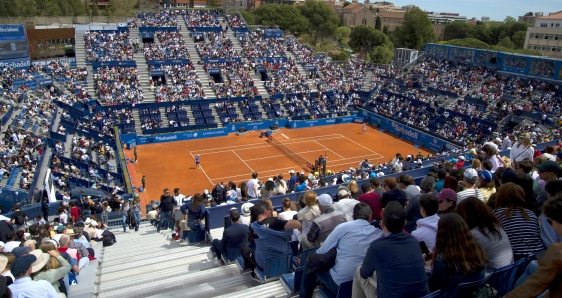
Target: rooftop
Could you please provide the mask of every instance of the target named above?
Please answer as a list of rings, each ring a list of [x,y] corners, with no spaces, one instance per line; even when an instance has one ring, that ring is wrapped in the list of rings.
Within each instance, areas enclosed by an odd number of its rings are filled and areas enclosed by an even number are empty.
[[[537,19],[562,19],[562,11],[557,11],[559,12],[550,13],[549,15],[545,16],[538,17]]]

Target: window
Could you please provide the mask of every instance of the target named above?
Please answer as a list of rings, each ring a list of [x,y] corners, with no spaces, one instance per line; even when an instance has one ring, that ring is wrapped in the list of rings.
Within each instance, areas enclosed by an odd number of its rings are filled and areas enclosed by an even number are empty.
[[[539,25],[541,26],[539,27],[546,27],[549,25],[545,23],[543,23]]]
[[[560,23],[556,23],[558,24],[555,24],[555,27],[560,27]]]
[[[547,40],[548,38],[549,40],[549,35],[547,34],[545,34],[543,39]]]

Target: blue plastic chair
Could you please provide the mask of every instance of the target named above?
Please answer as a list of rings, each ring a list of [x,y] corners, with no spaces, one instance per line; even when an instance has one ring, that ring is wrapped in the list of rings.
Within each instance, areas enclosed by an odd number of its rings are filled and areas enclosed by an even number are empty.
[[[316,250],[319,248],[315,247],[317,248],[313,248],[302,251],[300,255],[298,256],[293,257],[293,269],[304,267],[309,256],[316,252]]]
[[[353,281],[352,279],[351,281],[345,282],[340,285],[338,291],[338,293],[334,293],[329,289],[326,287],[321,287],[318,292],[319,295],[324,298],[347,298],[351,297],[352,293],[352,289]]]
[[[270,258],[265,260],[265,267],[263,271],[262,271],[257,267],[253,270],[262,284],[267,282],[278,278],[282,275],[286,273],[290,272],[291,268],[292,252],[287,254],[283,254],[276,257]]]
[[[497,291],[497,296],[501,297],[505,295],[513,289],[518,278],[519,278],[518,273],[524,271],[529,261],[526,257],[516,262],[507,266],[502,267],[495,270],[491,275],[488,283]]]
[[[451,296],[457,298],[471,297],[470,295],[475,291],[476,291],[485,285],[490,278],[490,276],[487,276],[480,280],[474,281],[472,282],[460,283],[455,290],[454,295]]]

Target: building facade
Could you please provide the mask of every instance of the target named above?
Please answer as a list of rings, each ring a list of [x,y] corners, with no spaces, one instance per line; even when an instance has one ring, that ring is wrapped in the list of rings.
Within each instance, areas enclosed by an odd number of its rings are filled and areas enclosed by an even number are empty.
[[[376,18],[375,14],[365,5],[360,3],[353,3],[348,5],[342,9],[342,15],[343,25],[346,26],[353,27],[361,25],[366,25],[374,27],[375,26]]]
[[[552,13],[546,16],[537,17],[534,26],[527,28],[527,32],[524,47],[527,49],[540,51],[544,56],[556,58],[562,58],[562,11],[557,11],[559,12]]]

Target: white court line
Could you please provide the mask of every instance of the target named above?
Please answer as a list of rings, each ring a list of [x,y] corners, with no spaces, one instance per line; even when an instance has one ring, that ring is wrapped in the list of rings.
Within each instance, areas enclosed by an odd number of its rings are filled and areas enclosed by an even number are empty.
[[[339,157],[341,158],[339,159],[345,159],[345,158],[338,154],[334,151],[321,144],[317,141],[315,140],[314,142],[323,147],[325,151],[330,151]]]
[[[382,157],[384,157],[384,156],[364,146],[344,136],[340,134],[341,137],[346,139],[349,140],[349,141],[354,143],[359,146],[364,148],[373,153],[376,155],[378,155]]]
[[[200,168],[201,170],[213,186],[213,182],[212,181],[207,174],[201,165],[200,164]],[[192,152],[190,152],[190,154],[194,160],[194,156]]]
[[[266,159],[270,158],[281,157],[285,156],[286,157],[288,155],[275,155],[271,156],[263,157],[259,158],[245,159],[245,161],[250,161]],[[301,152],[294,152],[297,154],[310,153],[312,152],[325,151],[325,149],[318,149],[320,150],[316,150]],[[338,161],[340,160],[342,159],[338,159]]]
[[[234,150],[231,150],[232,154],[233,153],[246,165],[252,172],[253,174],[254,170],[238,155]]]
[[[279,171],[287,170],[295,170],[295,171],[296,172],[300,172],[303,170],[296,170],[295,169],[295,168],[300,169],[300,167],[298,166],[293,166],[295,167],[290,167],[277,169],[264,171],[258,172],[263,179],[264,174],[263,176],[262,173],[275,172],[279,173]],[[248,177],[248,181],[252,173],[247,173],[249,174],[231,175],[227,176],[227,177],[214,178],[211,180],[220,180],[235,177],[247,176]],[[285,173],[281,173],[279,174],[284,174],[285,176]]]
[[[282,144],[292,144],[294,140],[295,141],[300,141],[310,139],[318,139],[318,137],[303,137],[305,138],[292,139],[292,140],[285,143],[285,142]],[[212,151],[214,150],[226,148],[226,147],[222,146],[224,147],[218,147],[206,149],[196,150],[192,152],[197,152]],[[322,139],[339,138],[342,136],[339,134],[331,134],[329,135],[324,135]],[[259,145],[263,144],[263,142],[259,142],[259,143],[246,144],[242,145],[237,145],[237,149],[241,147],[254,147],[255,145]]]

